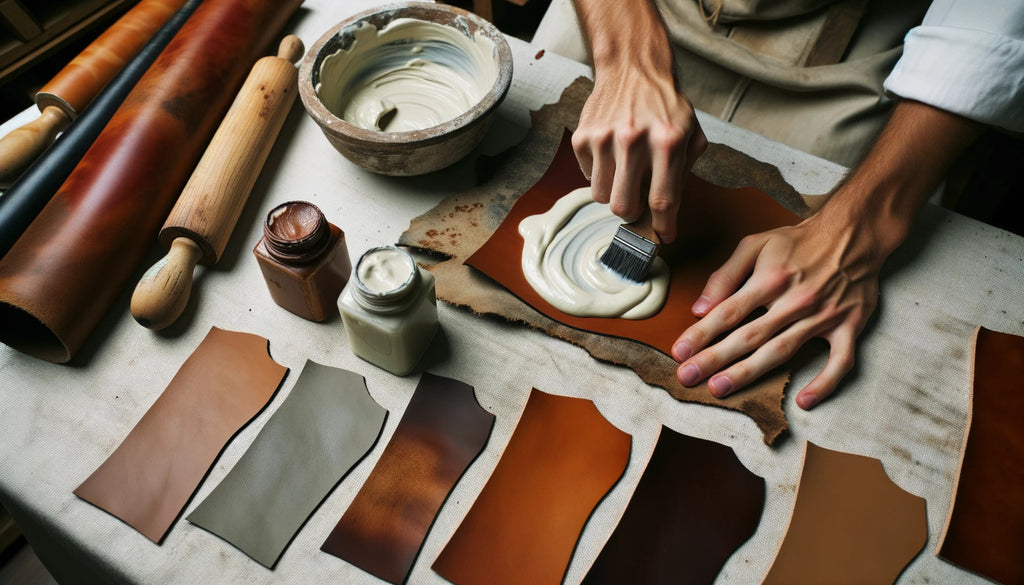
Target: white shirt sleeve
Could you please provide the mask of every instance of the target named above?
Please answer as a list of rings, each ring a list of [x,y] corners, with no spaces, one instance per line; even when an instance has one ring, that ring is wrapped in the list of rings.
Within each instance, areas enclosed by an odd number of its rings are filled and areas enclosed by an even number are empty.
[[[883,85],[886,90],[898,96],[922,102],[965,117],[1013,131],[1024,131],[1024,0],[934,0],[921,25],[910,30],[905,39],[903,55]]]

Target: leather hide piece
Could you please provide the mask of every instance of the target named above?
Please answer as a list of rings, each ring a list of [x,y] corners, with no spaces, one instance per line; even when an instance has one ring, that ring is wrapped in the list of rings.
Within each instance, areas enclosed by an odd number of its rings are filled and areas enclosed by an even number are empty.
[[[204,0],[128,95],[58,191],[0,261],[0,341],[34,357],[59,363],[70,361],[120,294],[151,248],[161,226],[254,62],[265,53],[302,0]]]
[[[521,418],[496,468],[460,526],[433,565],[435,572],[457,585],[558,584],[563,579],[576,543],[586,521],[598,503],[623,474],[629,459],[631,444],[630,435],[612,426],[589,400],[552,395],[533,389]]]
[[[496,417],[479,406],[472,387],[456,380],[424,373],[394,434],[366,482],[322,546],[323,551],[339,557],[380,578],[397,585],[406,580],[435,517],[454,485],[486,444]]]
[[[211,493],[188,517],[189,521],[219,536],[264,566],[272,569],[303,524],[332,489],[372,448],[380,435],[387,413],[369,394],[363,377],[350,371],[326,366],[307,360],[294,388],[234,467]]]
[[[74,491],[75,495],[119,518],[157,544],[162,540],[228,441],[266,406],[288,371],[269,357],[267,340],[257,335],[227,331],[214,327],[181,367],[163,392],[110,457]]]
[[[713,584],[725,561],[756,531],[762,514],[765,498],[765,482],[742,465],[731,448],[721,444],[680,434],[663,426],[653,455],[617,527],[583,581],[584,585],[615,584]]]
[[[765,443],[770,445],[787,426],[781,403],[788,377],[788,371],[780,368],[753,385],[724,399],[713,398],[704,383],[690,389],[681,385],[675,375],[677,364],[669,355],[633,340],[594,333],[566,325],[539,312],[478,271],[462,263],[487,242],[522,194],[535,185],[552,181],[560,182],[560,189],[578,185],[581,177],[565,135],[566,128],[576,127],[579,111],[593,84],[581,77],[564,91],[560,100],[533,113],[533,126],[523,141],[498,157],[479,161],[481,183],[467,191],[450,196],[433,209],[414,220],[399,241],[403,245],[430,251],[431,255],[419,255],[418,260],[435,274],[438,298],[481,315],[489,315],[524,324],[585,349],[597,360],[628,366],[645,382],[663,388],[675,399],[739,411],[750,417],[762,432]],[[694,175],[715,184],[737,187],[753,184],[798,214],[809,211],[801,197],[783,180],[778,169],[722,145],[712,144],[694,167]],[[682,323],[672,324],[662,336],[663,340],[683,331]],[[520,265],[519,256],[500,259],[509,270]],[[685,315],[697,294],[686,305]]]
[[[925,500],[901,489],[890,480],[878,459],[829,450],[807,442],[805,448],[803,468],[793,513],[787,532],[763,585],[819,585],[823,583],[894,583],[908,563],[923,549],[928,537]]]
[[[1024,426],[1024,337],[979,328],[975,336],[971,400],[957,482],[945,528],[939,542],[938,553],[940,557],[961,567],[1003,584],[1024,584]]]

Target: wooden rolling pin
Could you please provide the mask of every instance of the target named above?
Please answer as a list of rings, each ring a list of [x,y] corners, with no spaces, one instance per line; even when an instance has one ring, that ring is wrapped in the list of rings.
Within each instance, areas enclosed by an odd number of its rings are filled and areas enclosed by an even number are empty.
[[[304,49],[300,38],[290,35],[282,40],[277,57],[264,57],[256,63],[185,187],[159,234],[159,241],[170,252],[143,275],[132,296],[130,310],[135,319],[145,327],[160,330],[172,324],[182,313],[190,295],[196,264],[212,265],[218,261],[297,94],[297,70],[294,65],[301,57]]]
[[[42,113],[40,117],[11,132],[0,140],[0,187],[6,188],[53,142],[55,138],[96,96],[149,40],[184,4],[186,0],[143,0],[119,19],[77,56],[40,90],[35,97],[36,105]]]

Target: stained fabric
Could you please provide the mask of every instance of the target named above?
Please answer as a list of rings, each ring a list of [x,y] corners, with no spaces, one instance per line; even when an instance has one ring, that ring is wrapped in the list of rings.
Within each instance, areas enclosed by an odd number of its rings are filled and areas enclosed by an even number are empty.
[[[925,500],[901,489],[889,479],[878,459],[830,450],[808,442],[805,447],[804,462],[793,513],[787,532],[763,585],[819,585],[823,583],[894,583],[908,563],[923,549],[928,537]]]
[[[273,567],[302,525],[335,485],[374,446],[388,413],[369,396],[363,377],[352,372],[307,361],[290,394],[225,478],[188,517],[189,521],[219,536],[264,566]]]
[[[369,477],[324,543],[321,549],[389,582],[397,584],[406,580],[437,513],[461,475],[486,445],[495,417],[479,406],[472,387],[457,380],[424,373],[395,432]]]
[[[1000,583],[1024,583],[1024,440],[1024,354],[1024,337],[979,328],[975,337],[972,387],[968,425],[950,512],[937,551],[941,558]]]
[[[629,459],[631,444],[630,435],[612,426],[589,400],[552,395],[533,389],[521,418],[496,468],[460,526],[432,566],[436,572],[456,585],[556,584],[562,581],[576,543],[586,521],[598,503],[623,474]]]
[[[653,455],[617,527],[583,581],[584,585],[616,584],[655,585],[710,584],[714,582],[724,563],[756,530],[762,514],[765,498],[765,482],[742,465],[731,448],[721,444],[680,434],[663,426]]]
[[[270,359],[267,339],[252,334],[226,331],[213,327],[202,342],[181,367],[164,391],[109,458],[74,491],[75,495],[121,519],[155,543],[162,540],[227,442],[269,402],[288,370]]]

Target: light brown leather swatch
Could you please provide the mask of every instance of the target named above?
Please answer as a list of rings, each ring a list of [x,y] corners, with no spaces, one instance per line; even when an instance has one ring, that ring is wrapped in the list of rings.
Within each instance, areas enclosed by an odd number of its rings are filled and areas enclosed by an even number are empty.
[[[526,280],[521,267],[523,240],[518,231],[519,223],[526,217],[548,211],[558,199],[576,188],[590,185],[583,176],[571,147],[570,136],[567,132],[552,163],[543,178],[520,198],[486,244],[465,262],[491,277],[532,307],[549,317],[574,328],[638,341],[669,355],[673,344],[683,330],[698,321],[689,310],[701,293],[709,275],[724,263],[744,236],[798,222],[799,218],[761,192],[753,188],[731,189],[716,186],[689,174],[685,182],[679,228],[679,241],[661,252],[671,266],[671,282],[667,300],[663,309],[649,319],[633,320],[615,318],[577,317],[559,311],[543,300]]]
[[[264,566],[272,568],[301,527],[331,490],[375,445],[383,427],[388,412],[369,395],[363,376],[353,372],[323,365],[307,360],[293,389],[237,463],[214,490],[188,517],[189,521],[219,536]]]
[[[480,408],[472,387],[456,380],[424,373],[395,432],[369,477],[322,546],[323,550],[391,583],[398,584],[405,581],[436,515],[452,488],[470,464],[485,447],[494,422],[494,415]]]
[[[628,463],[631,446],[630,435],[612,426],[589,400],[552,395],[533,389],[521,418],[495,470],[460,526],[432,566],[438,574],[458,585],[557,584],[562,581],[583,526],[597,504],[620,478]]]
[[[583,581],[585,585],[654,584],[713,584],[725,561],[756,531],[762,514],[765,497],[765,482],[742,465],[731,448],[721,444],[680,434],[663,426],[653,455],[617,527]]]
[[[928,537],[925,500],[902,490],[890,480],[878,459],[829,450],[808,442],[805,446],[804,463],[793,514],[785,537],[763,585],[819,585],[823,583],[856,583],[891,584],[924,546]]]
[[[162,540],[227,442],[266,406],[288,371],[269,357],[267,340],[257,335],[228,331],[213,327],[202,342],[181,367],[164,391],[110,457],[74,491],[76,495],[126,522],[155,543]]]
[[[970,409],[958,477],[948,518],[939,545],[938,556],[961,567],[1003,584],[1024,583],[1024,337],[979,328],[975,337]]]

